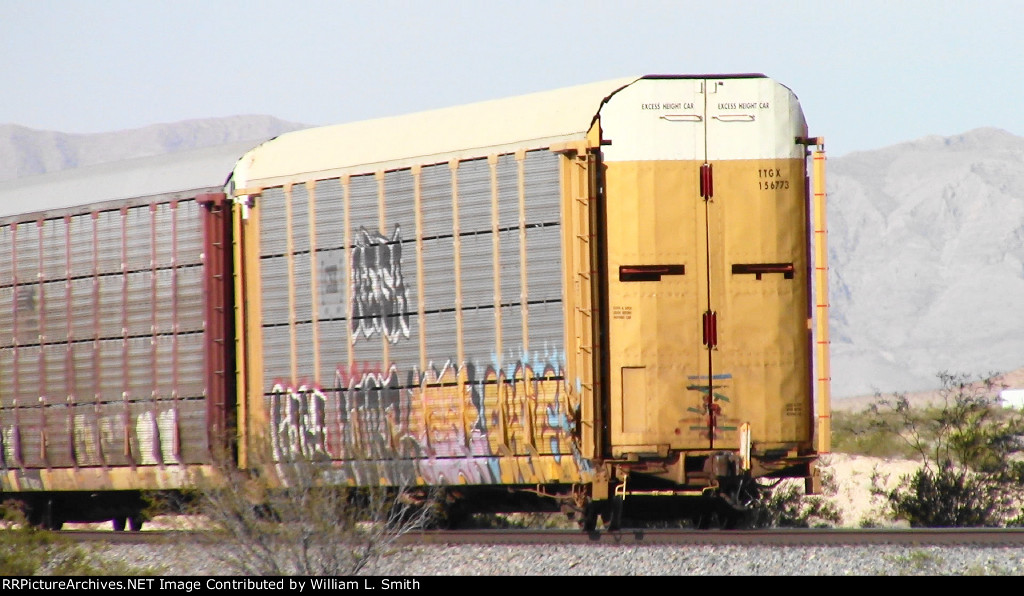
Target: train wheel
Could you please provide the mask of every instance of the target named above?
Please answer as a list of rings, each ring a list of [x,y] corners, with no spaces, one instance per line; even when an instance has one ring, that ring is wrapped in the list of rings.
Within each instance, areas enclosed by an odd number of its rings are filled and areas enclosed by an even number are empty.
[[[46,504],[38,507],[32,506],[29,511],[27,520],[30,525],[36,528],[47,530],[60,530],[63,526],[63,520],[59,518],[57,514],[54,513],[52,503],[48,502]]]
[[[617,531],[621,529],[622,523],[624,504],[623,498],[619,496],[614,496],[608,502],[604,512],[602,512],[602,518],[608,531]]]
[[[580,524],[583,531],[590,533],[596,531],[598,520],[600,514],[598,505],[591,501],[584,506],[580,519]]]
[[[128,524],[130,531],[136,532],[141,531],[144,521],[141,515],[134,515],[128,518]]]
[[[124,531],[126,526],[126,521],[127,521],[125,517],[115,517],[112,521],[112,527],[113,531],[117,532]]]

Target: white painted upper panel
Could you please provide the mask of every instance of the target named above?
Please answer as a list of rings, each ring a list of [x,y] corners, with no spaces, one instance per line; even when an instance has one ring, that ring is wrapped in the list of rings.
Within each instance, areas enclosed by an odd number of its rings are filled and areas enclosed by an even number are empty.
[[[386,118],[302,130],[285,134],[256,148],[246,155],[235,170],[234,183],[236,188],[262,187],[351,174],[406,167],[413,164],[440,163],[455,158],[461,159],[547,146],[553,143],[584,138],[604,99],[639,77],[629,77],[532,94]]]
[[[769,78],[711,78],[706,81],[707,99],[707,160],[804,158],[806,147],[797,143],[797,138],[807,137],[807,128],[801,108],[796,97],[790,89]]]
[[[609,143],[602,147],[604,161],[683,160],[704,160],[704,108],[703,79],[685,78],[671,79],[641,79],[613,96],[601,111],[602,143]]]
[[[796,142],[796,137],[806,137],[806,124],[797,98],[788,88],[769,78],[758,75],[740,77],[678,78],[665,77],[641,79],[613,96],[601,111],[602,140],[611,143],[603,148],[604,161],[666,160],[709,160],[797,158],[803,157],[804,147]]]

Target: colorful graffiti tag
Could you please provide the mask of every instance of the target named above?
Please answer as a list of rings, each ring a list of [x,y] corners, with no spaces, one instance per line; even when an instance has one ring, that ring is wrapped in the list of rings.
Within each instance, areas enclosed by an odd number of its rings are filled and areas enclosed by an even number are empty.
[[[417,482],[429,484],[485,484],[577,481],[590,467],[579,455],[575,438],[578,422],[578,403],[566,389],[561,371],[549,366],[539,375],[529,365],[517,364],[508,375],[489,366],[483,370],[468,364],[460,368],[447,361],[441,368],[429,367],[426,372],[408,371],[403,382],[395,366],[385,372],[368,368],[353,370],[337,369],[334,386],[328,388],[277,381],[266,399],[270,416],[271,442],[274,460],[284,462],[299,459],[336,462],[355,482],[391,483],[402,480],[388,476],[388,464],[406,461],[414,464]],[[373,466],[380,477],[365,478],[367,468]]]

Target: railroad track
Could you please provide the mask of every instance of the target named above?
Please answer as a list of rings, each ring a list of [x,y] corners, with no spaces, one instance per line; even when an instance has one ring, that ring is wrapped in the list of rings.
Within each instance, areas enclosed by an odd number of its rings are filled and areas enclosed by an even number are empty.
[[[457,530],[416,532],[404,535],[399,542],[406,545],[463,545],[510,544],[533,545],[556,544],[599,545],[774,545],[807,546],[911,545],[920,546],[995,546],[1024,547],[1024,529],[944,529],[777,529],[755,530],[647,530],[632,529],[619,531],[586,533],[574,530]],[[193,539],[194,533],[180,530],[161,530],[137,532],[121,532],[86,530],[64,530],[60,535],[76,542],[93,542],[155,544],[163,542],[186,542]]]

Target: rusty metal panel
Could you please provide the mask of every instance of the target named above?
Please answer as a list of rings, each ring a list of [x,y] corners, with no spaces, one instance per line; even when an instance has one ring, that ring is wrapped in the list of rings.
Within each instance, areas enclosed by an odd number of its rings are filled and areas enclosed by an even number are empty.
[[[37,296],[40,324],[40,332],[44,337],[46,342],[55,339],[66,339],[68,332],[68,325],[69,321],[68,314],[70,310],[66,289],[66,281],[37,284]]]
[[[39,269],[38,240],[37,231],[38,225],[35,220],[11,224],[11,244],[7,247],[13,261],[11,278],[16,285],[36,282]]]
[[[9,285],[0,285],[0,348],[7,348],[14,345],[14,340],[13,327],[15,316],[13,307],[14,303],[13,298],[15,294],[15,289]],[[0,257],[0,262],[6,260]],[[4,246],[0,243],[0,247]]]
[[[13,237],[15,224],[8,224],[6,225],[0,225],[0,252],[5,258],[0,259],[0,286],[6,286],[13,279],[15,262],[12,257]]]
[[[68,348],[70,344],[65,343],[61,344],[44,345],[41,349],[44,366],[45,384],[40,382],[39,387],[45,389],[41,393],[52,400],[63,401],[70,392],[70,384],[72,379],[67,376],[68,360]]]
[[[75,460],[79,466],[100,466],[104,464],[100,429],[101,411],[99,405],[95,403],[79,403],[74,406],[72,415],[73,419],[73,442],[75,454]]]
[[[203,268],[198,266],[188,266],[171,269],[163,269],[156,272],[156,283],[157,295],[155,303],[165,305],[165,308],[156,309],[153,318],[157,327],[156,332],[159,336],[173,331],[176,323],[179,332],[195,332],[204,328],[201,306],[204,302],[202,291]]]
[[[162,393],[167,394],[173,391],[180,397],[199,398],[204,397],[204,383],[203,379],[204,363],[203,338],[199,332],[175,336],[161,336],[156,339],[161,344],[170,344],[171,348],[161,352],[172,355],[173,360],[169,362],[163,359],[165,370],[170,369],[171,374],[163,374],[164,378],[173,378],[174,387],[164,388]]]
[[[207,432],[204,387],[203,305],[201,223],[194,201],[180,201],[65,215],[45,220],[16,223],[0,228],[0,261],[12,263],[11,275],[0,279],[0,325],[14,332],[0,335],[0,374],[5,386],[0,391],[0,422],[5,465],[65,467],[73,465],[139,465],[136,427],[149,428],[139,417],[153,409],[153,400],[176,398],[196,404],[197,428]],[[202,440],[195,447],[204,451],[203,462],[210,458]],[[154,445],[152,450],[167,450],[166,446]]]
[[[72,408],[61,400],[52,401],[47,400],[46,405],[43,409],[42,415],[44,419],[45,445],[45,460],[48,465],[54,467],[67,467],[75,465],[72,449],[71,423]]]
[[[93,274],[93,263],[94,245],[93,230],[94,222],[92,214],[69,215],[67,228],[69,232],[68,240],[70,240],[68,269],[72,278]],[[161,228],[165,230],[170,228]]]
[[[120,210],[109,210],[95,213],[93,236],[94,234],[95,271],[100,274],[108,274],[122,271],[122,245],[123,225]]]
[[[17,404],[15,418],[18,424],[19,436],[18,454],[20,454],[19,463],[27,467],[45,467],[46,463],[42,453],[43,439],[43,407],[37,402],[32,404]]]
[[[153,215],[150,207],[147,205],[142,207],[129,208],[124,215],[124,268],[130,271],[134,271],[151,268],[152,248],[153,238],[151,232],[151,226]]]
[[[39,229],[42,260],[42,280],[65,279],[67,266],[66,252],[68,227],[67,223],[63,218],[47,220]]]
[[[208,441],[208,423],[207,408],[205,400],[182,400],[178,402],[176,413],[180,437],[179,443],[181,451],[181,459],[183,463],[203,463],[210,460]]]

